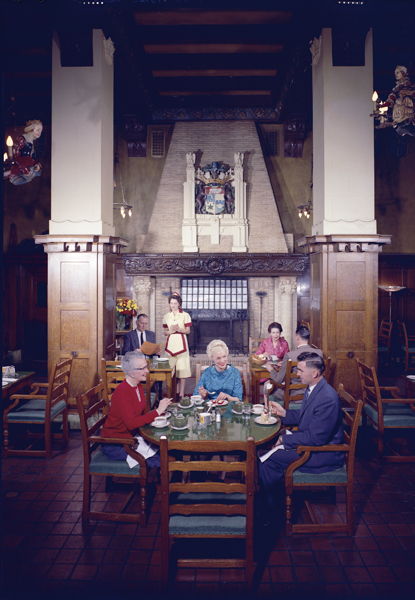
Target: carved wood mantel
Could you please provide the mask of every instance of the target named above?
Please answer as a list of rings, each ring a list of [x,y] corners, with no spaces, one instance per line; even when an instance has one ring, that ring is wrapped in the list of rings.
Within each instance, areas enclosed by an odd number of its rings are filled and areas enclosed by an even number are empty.
[[[123,263],[126,274],[135,276],[140,275],[165,275],[194,277],[199,276],[234,276],[257,277],[301,276],[308,269],[309,257],[303,254],[231,254],[201,254],[197,253],[175,254],[128,254],[123,254]]]

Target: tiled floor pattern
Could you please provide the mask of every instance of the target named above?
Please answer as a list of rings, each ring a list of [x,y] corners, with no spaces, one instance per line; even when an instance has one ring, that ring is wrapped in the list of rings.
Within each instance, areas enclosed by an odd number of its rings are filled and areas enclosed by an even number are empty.
[[[80,431],[71,432],[70,444],[61,451],[57,443],[53,460],[18,458],[3,460],[2,487],[3,517],[3,559],[4,597],[9,600],[30,600],[34,598],[79,599],[90,598],[118,600],[132,594],[141,598],[157,598],[160,590],[160,503],[154,470],[151,475],[154,500],[146,529],[135,525],[94,522],[82,527],[81,518],[83,463]],[[363,458],[361,452],[356,462],[354,495],[356,514],[356,533],[351,539],[342,535],[296,535],[288,539],[283,532],[274,535],[268,550],[263,538],[257,541],[257,548],[265,552],[266,558],[258,576],[255,594],[257,598],[374,597],[413,598],[415,589],[415,465],[379,467],[375,461]],[[169,597],[198,598],[215,597],[226,598],[244,598],[243,570],[183,569],[177,572],[176,581]],[[103,479],[94,478],[96,499],[100,501],[117,501],[117,494],[105,494]],[[340,491],[338,495],[340,514],[334,509],[333,518],[340,518],[345,508]],[[333,510],[332,505],[320,504],[321,513]]]

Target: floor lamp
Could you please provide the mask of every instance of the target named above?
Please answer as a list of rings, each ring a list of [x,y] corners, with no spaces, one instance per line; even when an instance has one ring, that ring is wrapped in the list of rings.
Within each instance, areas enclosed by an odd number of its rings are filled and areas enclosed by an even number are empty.
[[[406,289],[405,286],[390,286],[380,285],[379,288],[389,293],[389,322],[392,322],[392,305],[391,307],[392,299],[392,294],[393,292],[397,292],[403,289]]]

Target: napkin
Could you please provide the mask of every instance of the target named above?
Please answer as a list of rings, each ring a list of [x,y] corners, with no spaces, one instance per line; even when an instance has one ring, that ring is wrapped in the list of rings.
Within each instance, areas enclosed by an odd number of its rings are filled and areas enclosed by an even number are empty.
[[[263,455],[259,457],[260,461],[263,462],[269,458],[273,453],[279,450],[283,450],[285,449],[283,444],[280,445],[273,448]],[[288,430],[286,430],[285,433],[287,435],[292,435],[292,432]]]
[[[141,436],[136,436],[137,444],[135,450],[140,454],[146,459],[150,458],[156,454],[158,450],[158,446],[149,443]],[[131,469],[139,463],[129,455],[127,455],[127,462]]]

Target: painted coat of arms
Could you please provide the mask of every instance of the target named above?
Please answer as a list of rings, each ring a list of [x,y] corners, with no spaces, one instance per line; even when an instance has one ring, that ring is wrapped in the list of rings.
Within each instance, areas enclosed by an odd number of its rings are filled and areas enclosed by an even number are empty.
[[[214,215],[225,214],[234,214],[235,210],[235,206],[234,187],[231,182],[233,179],[233,174],[230,168],[219,162],[213,162],[198,170],[196,174],[195,193],[195,214],[210,214]]]

